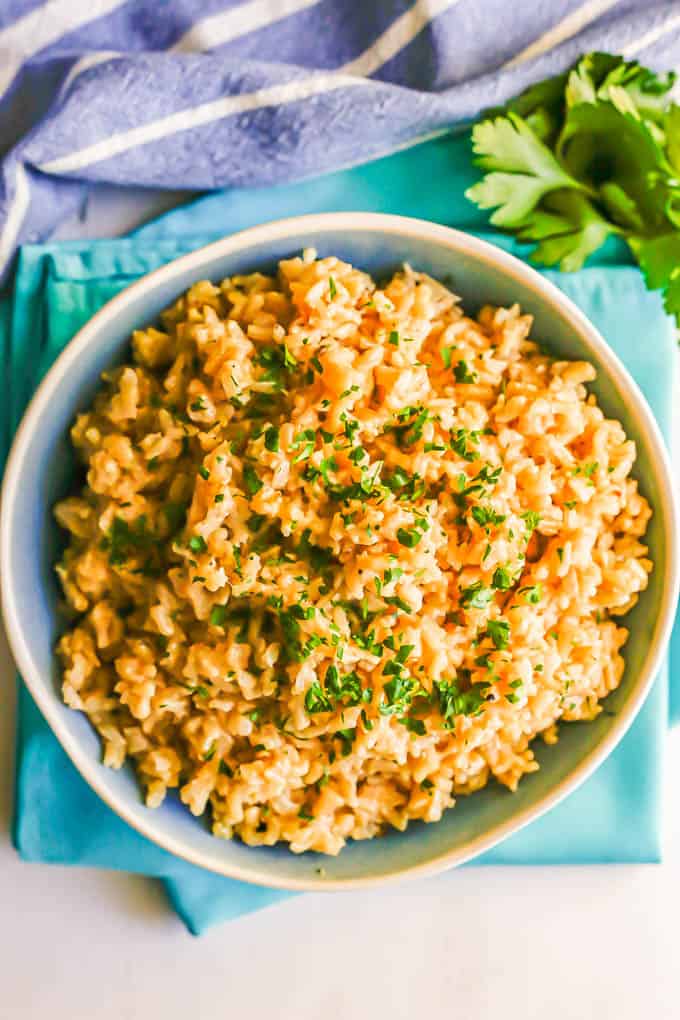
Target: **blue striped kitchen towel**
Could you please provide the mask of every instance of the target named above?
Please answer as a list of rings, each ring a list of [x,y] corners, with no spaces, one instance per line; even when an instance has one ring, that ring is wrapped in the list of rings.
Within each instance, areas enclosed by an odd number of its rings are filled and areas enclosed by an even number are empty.
[[[87,186],[94,182],[197,190],[281,183],[359,164],[444,130],[511,96],[530,82],[565,67],[586,50],[604,49],[666,68],[680,64],[680,3],[649,0],[518,0],[509,12],[506,0],[217,0],[1,0],[0,5],[0,276],[20,243],[42,239],[83,201]]]

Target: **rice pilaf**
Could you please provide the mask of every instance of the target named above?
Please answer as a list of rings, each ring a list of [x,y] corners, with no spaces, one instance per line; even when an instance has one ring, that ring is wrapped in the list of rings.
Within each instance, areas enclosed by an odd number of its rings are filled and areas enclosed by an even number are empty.
[[[651,511],[630,474],[636,451],[619,422],[606,419],[586,385],[596,375],[590,363],[553,360],[528,338],[532,320],[517,308],[484,307],[474,321],[444,285],[406,266],[383,287],[349,264],[308,251],[279,265],[277,278],[255,274],[196,284],[162,316],[162,326],[133,333],[131,362],[108,372],[91,410],[78,416],[71,437],[88,470],[85,487],[54,510],[70,541],[57,569],[71,616],[59,643],[65,703],[87,714],[103,740],[105,764],[117,769],[132,758],[149,807],[158,806],[173,787],[196,816],[209,809],[213,833],[258,845],[286,841],[292,850],[337,853],[348,838],[367,839],[415,819],[436,822],[458,795],[473,793],[494,778],[511,790],[537,766],[530,743],[538,735],[554,743],[559,721],[592,720],[621,680],[626,629],[615,621],[635,603],[652,567],[642,540]]]

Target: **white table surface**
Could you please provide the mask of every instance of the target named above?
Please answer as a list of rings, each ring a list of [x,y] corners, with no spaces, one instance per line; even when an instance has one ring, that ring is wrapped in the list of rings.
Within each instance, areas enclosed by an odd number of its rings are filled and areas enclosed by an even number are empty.
[[[654,866],[471,868],[385,890],[355,894],[305,895],[212,930],[200,939],[191,938],[167,905],[158,882],[100,871],[21,863],[9,839],[13,777],[14,691],[12,664],[3,635],[0,639],[0,680],[3,696],[0,718],[0,1020],[221,1020],[229,1016],[259,1020],[444,1020],[670,1020],[680,1017],[680,730],[668,736],[665,863]],[[106,236],[126,231],[178,198],[103,191],[89,203],[85,219],[62,227],[58,236]]]

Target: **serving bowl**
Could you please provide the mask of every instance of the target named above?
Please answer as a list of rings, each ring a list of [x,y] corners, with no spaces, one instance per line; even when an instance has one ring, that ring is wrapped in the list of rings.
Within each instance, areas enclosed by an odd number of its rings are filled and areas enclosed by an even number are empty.
[[[549,809],[587,778],[618,743],[638,711],[659,666],[670,631],[678,584],[677,514],[668,459],[660,432],[638,387],[594,327],[560,291],[525,264],[489,244],[449,228],[396,216],[342,213],[299,217],[253,228],[196,251],[148,275],[113,299],[78,332],[44,379],[27,410],[12,447],[4,481],[0,527],[0,559],[4,615],[10,643],[23,678],[54,733],[84,778],[106,803],[139,832],[176,855],[215,872],[254,883],[291,889],[350,888],[441,870],[473,858]],[[58,591],[53,568],[63,541],[52,515],[53,504],[70,490],[77,470],[67,434],[76,414],[91,402],[102,371],[124,358],[132,330],[153,322],[162,310],[199,279],[217,280],[235,273],[271,270],[275,263],[308,247],[315,247],[321,256],[335,254],[378,277],[388,276],[405,261],[449,283],[470,313],[487,303],[505,305],[517,302],[534,316],[534,334],[555,356],[592,361],[599,375],[592,387],[605,413],[621,420],[629,436],[637,442],[638,458],[634,473],[655,512],[646,537],[655,565],[648,588],[625,621],[631,633],[625,649],[626,667],[621,685],[607,703],[614,709],[587,725],[563,726],[558,745],[535,748],[541,770],[526,776],[513,796],[494,783],[463,799],[435,825],[412,823],[407,831],[349,845],[334,859],[310,853],[295,857],[286,847],[256,848],[218,839],[173,796],[155,811],[145,807],[131,766],[116,772],[101,765],[100,740],[85,716],[63,705],[54,647],[59,632]]]

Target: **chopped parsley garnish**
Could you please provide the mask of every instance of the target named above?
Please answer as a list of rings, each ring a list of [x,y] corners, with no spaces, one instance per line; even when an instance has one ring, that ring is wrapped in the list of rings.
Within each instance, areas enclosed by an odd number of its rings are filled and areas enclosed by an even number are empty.
[[[425,485],[420,476],[416,473],[410,476],[402,467],[397,466],[391,475],[385,478],[383,484],[401,500],[409,500],[414,502],[420,498],[425,492]]]
[[[397,608],[406,613],[412,613],[412,607],[403,599],[397,596],[384,596],[384,601],[389,605],[395,606]]]
[[[454,377],[457,383],[470,384],[477,382],[477,374],[469,369],[465,360],[459,360],[454,367]]]
[[[392,667],[391,673],[396,666],[398,671],[390,680],[385,683],[383,690],[384,699],[378,706],[380,714],[386,716],[390,715],[405,716],[408,712],[415,697],[422,693],[422,688],[416,680],[403,672],[401,666],[392,659],[383,670],[384,674],[388,667]]]
[[[508,621],[498,620],[488,620],[486,627],[486,632],[488,636],[492,641],[497,650],[501,650],[506,649],[509,645],[510,628]]]
[[[483,581],[477,581],[468,587],[462,589],[460,595],[460,603],[462,607],[467,608],[483,609],[487,607],[493,598],[494,594],[493,590],[484,586]]]
[[[540,583],[533,586],[526,586],[519,589],[518,594],[523,594],[526,601],[530,604],[535,605],[540,602],[542,595],[542,591]]]
[[[416,512],[414,524],[411,528],[398,528],[396,537],[399,543],[407,548],[413,548],[418,545],[424,534],[430,527],[430,523],[426,516],[421,515]]]
[[[283,638],[283,650],[289,660],[295,662],[303,662],[308,658],[312,651],[321,645],[327,643],[327,639],[317,634],[311,634],[304,642],[299,620],[311,620],[315,614],[314,608],[310,606],[306,607],[297,604],[285,609],[277,610]],[[272,606],[271,600],[267,605]]]
[[[456,716],[464,715],[471,716],[480,714],[489,692],[489,684],[485,682],[469,686],[467,689],[463,689],[457,678],[450,681],[444,680],[434,682],[433,689],[439,709],[444,721],[445,728],[451,728]]]
[[[207,544],[204,538],[199,535],[193,535],[187,543],[190,550],[195,553],[203,553],[207,551]]]
[[[284,350],[280,347],[264,347],[256,355],[255,360],[258,365],[265,369],[262,376],[260,377],[261,381],[271,383],[275,390],[279,390],[283,387],[284,379],[286,372],[285,355]],[[266,394],[258,394],[260,398],[269,396]]]
[[[534,511],[528,511],[520,515],[525,522],[527,531],[531,533],[538,527],[541,519],[540,514]]]
[[[329,286],[329,294],[331,300],[335,299],[337,294],[337,290],[335,282],[332,276],[329,276],[328,280]]]
[[[245,464],[243,470],[243,480],[245,489],[249,496],[253,496],[262,489],[263,484],[256,472],[254,467],[250,464]]]
[[[312,429],[305,429],[294,437],[291,447],[291,451],[298,451],[292,461],[294,464],[306,459],[310,456],[314,450],[316,437],[316,432]]]
[[[356,419],[350,418],[344,411],[341,415],[341,419],[343,422],[343,430],[346,437],[351,443],[356,433],[360,428],[360,422]]]
[[[477,444],[479,433],[475,431],[470,431],[464,428],[459,428],[453,431],[449,444],[452,450],[457,453],[460,457],[468,461],[473,461],[479,458],[479,451],[470,448],[472,444]]]
[[[202,464],[198,469],[198,473],[202,479],[207,480],[210,478],[210,471]]]
[[[421,540],[423,535],[419,528],[413,527],[409,529],[401,528],[397,529],[397,541],[403,546],[409,548],[413,548],[418,545]]]
[[[506,520],[506,516],[498,513],[489,506],[484,506],[480,503],[471,508],[471,515],[475,522],[482,527],[490,526],[496,526],[502,523]]]
[[[113,565],[122,565],[134,551],[146,550],[152,547],[155,541],[154,537],[147,529],[147,520],[146,515],[142,515],[130,524],[121,517],[114,517],[109,534],[102,540],[101,547],[109,552],[109,562]]]
[[[338,464],[336,459],[333,455],[322,459],[319,466],[319,472],[326,486],[330,484],[329,472],[334,472],[338,470]]]
[[[395,660],[397,663],[404,664],[415,647],[414,645],[403,644],[400,647],[395,657]]]
[[[306,528],[302,533],[296,551],[300,557],[307,560],[315,570],[322,570],[331,566],[337,565],[337,561],[329,550],[321,546],[316,545],[310,541],[311,537],[311,529]]]
[[[223,626],[227,618],[227,610],[226,606],[220,605],[214,605],[211,610],[209,620],[210,624],[214,626]]]
[[[397,720],[401,723],[406,726],[407,730],[415,735],[424,736],[427,732],[424,720],[410,716],[405,716]]]
[[[341,676],[335,666],[330,666],[327,671],[325,679],[326,688],[330,691],[335,699],[346,707],[352,707],[364,703],[370,702],[373,693],[371,688],[362,688],[360,677],[353,670]]]
[[[374,724],[372,720],[369,719],[365,710],[366,709],[362,709],[360,715],[365,729],[368,733],[374,728]]]
[[[323,689],[319,683],[315,681],[306,692],[305,699],[305,708],[308,713],[312,714],[322,712],[329,712],[333,710],[334,704],[330,697]]]
[[[393,432],[397,443],[401,449],[407,449],[416,444],[422,437],[425,423],[432,418],[429,409],[419,406],[407,406],[396,413],[394,422],[388,423],[384,428],[384,432]]]
[[[510,589],[515,582],[507,568],[502,566],[496,568],[492,577],[491,583],[493,588],[502,591],[506,591]]]
[[[470,481],[464,473],[459,474],[457,477],[458,492],[455,497],[460,506],[465,506],[465,497],[474,496],[480,496],[486,493],[488,489],[492,488],[497,484],[502,470],[501,466],[492,469],[490,465],[485,464],[476,475]]]
[[[333,736],[342,742],[341,752],[344,757],[348,756],[351,752],[354,740],[356,736],[356,728],[345,728],[335,732]]]
[[[267,450],[274,453],[279,452],[280,446],[279,429],[274,426],[270,426],[265,430],[264,437],[264,445]]]

